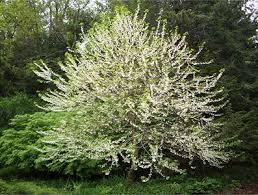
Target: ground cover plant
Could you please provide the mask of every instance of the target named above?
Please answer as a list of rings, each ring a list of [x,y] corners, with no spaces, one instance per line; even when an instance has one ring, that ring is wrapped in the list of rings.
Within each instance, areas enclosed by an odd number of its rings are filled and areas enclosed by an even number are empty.
[[[246,180],[248,177],[249,182],[254,180],[256,177],[254,173],[257,173],[257,167],[249,167],[244,169],[244,178],[239,166],[234,166],[230,168],[223,169],[223,173],[209,174],[205,176],[179,175],[169,179],[170,180],[158,179],[151,179],[148,183],[143,183],[140,181],[132,183],[127,182],[126,178],[114,176],[100,179],[95,179],[94,181],[84,180],[84,181],[72,178],[47,178],[29,177],[7,179],[8,176],[3,174],[0,170],[0,176],[5,179],[0,180],[0,193],[5,194],[147,194],[211,194],[218,193],[223,191],[231,194],[234,189],[240,187]]]

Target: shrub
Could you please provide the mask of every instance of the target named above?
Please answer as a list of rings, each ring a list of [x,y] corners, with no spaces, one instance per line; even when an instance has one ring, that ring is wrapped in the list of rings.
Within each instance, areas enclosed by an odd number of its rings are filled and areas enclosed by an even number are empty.
[[[222,190],[224,186],[223,187],[223,182],[219,180],[210,178],[206,178],[206,179],[200,181],[196,181],[194,180],[188,183],[188,185],[186,187],[186,191],[190,194],[211,194],[213,192],[217,192]]]
[[[33,114],[20,115],[16,116],[10,123],[10,128],[3,131],[3,135],[0,139],[0,150],[1,154],[0,158],[0,162],[4,167],[9,166],[13,166],[19,169],[29,171],[39,170],[52,171],[62,174],[66,174],[82,176],[87,177],[89,173],[97,173],[97,162],[93,161],[80,161],[80,160],[68,162],[64,162],[54,163],[46,165],[45,161],[39,160],[44,158],[44,153],[40,152],[43,146],[41,139],[44,132],[48,130],[51,130],[57,127],[61,124],[63,120],[68,120],[72,117],[74,113],[63,112],[55,113],[37,112]]]
[[[16,166],[23,169],[30,169],[35,167],[35,161],[40,153],[34,148],[40,146],[39,140],[41,136],[37,131],[49,130],[56,126],[61,118],[66,115],[62,113],[55,114],[57,113],[50,113],[38,112],[31,115],[27,114],[23,115],[19,115],[14,118],[10,124],[10,128],[3,131],[3,135],[0,139],[0,150],[1,154],[0,159],[1,163],[5,166]]]
[[[15,115],[19,115],[33,113],[40,110],[35,105],[35,101],[39,100],[38,99],[34,97],[29,96],[25,94],[19,93],[21,94],[14,95],[16,96],[0,98],[0,128],[5,128],[3,127],[7,126],[10,121]]]

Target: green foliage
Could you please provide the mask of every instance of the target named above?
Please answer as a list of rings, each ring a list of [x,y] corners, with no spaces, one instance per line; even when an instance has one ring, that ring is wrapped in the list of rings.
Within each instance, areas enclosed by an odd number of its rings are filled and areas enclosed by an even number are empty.
[[[188,184],[187,189],[188,193],[193,194],[211,194],[213,192],[217,192],[221,190],[223,188],[222,183],[221,181],[215,179],[211,179],[207,178],[201,181],[193,181],[189,186]]]
[[[46,131],[40,142],[45,145],[40,148],[42,153],[37,160],[37,165],[46,164],[50,171],[62,172],[66,174],[75,175],[82,177],[87,177],[95,174],[102,173],[103,169],[101,165],[103,165],[103,159],[99,158],[90,158],[93,154],[91,153],[92,147],[89,143],[94,142],[94,146],[98,145],[97,151],[100,150],[104,150],[110,146],[104,145],[100,145],[107,139],[114,139],[120,135],[114,131],[119,128],[115,119],[111,118],[113,110],[108,108],[113,107],[100,102],[89,107],[82,107],[71,112],[69,117],[63,118],[62,123],[58,128],[52,129],[55,131]],[[63,129],[65,128],[73,129],[73,131],[68,133],[67,138],[75,141],[71,145],[65,140],[57,143],[56,134],[65,134],[68,132]],[[106,131],[106,136],[101,136],[102,131]],[[88,134],[87,129],[93,130],[94,132]],[[79,141],[83,139],[83,144]],[[78,146],[80,150],[76,150]],[[73,152],[70,151],[74,148]]]
[[[243,112],[245,111],[233,113],[229,115],[225,116],[224,120],[226,121],[225,126],[224,125],[225,131],[229,134],[236,134],[237,131],[237,133],[239,138],[241,138],[241,144],[234,148],[235,150],[236,151],[240,154],[236,160],[243,162],[257,163],[258,157],[258,144],[257,146],[258,140],[258,108],[257,108],[247,112]]]
[[[0,193],[3,194],[9,195],[14,194],[50,194],[57,195],[61,193],[62,194],[63,194],[67,192],[61,189],[58,189],[39,184],[32,181],[5,181],[1,179],[0,182]]]
[[[152,180],[147,183],[138,183],[128,184],[124,178],[113,177],[111,178],[98,180],[97,182],[87,181],[82,181],[48,180],[35,180],[31,181],[21,180],[14,180],[8,181],[0,180],[0,193],[4,193],[7,194],[12,193],[41,194],[39,193],[54,194],[58,193],[61,194],[65,193],[74,194],[147,194],[205,194],[210,194],[221,191],[225,188],[230,189],[227,187],[233,186],[237,186],[235,181],[227,181],[230,183],[226,184],[226,180],[221,179],[217,178],[207,178],[203,179],[193,178],[184,178],[184,182],[181,178],[175,178],[172,180],[165,181],[163,180]]]
[[[16,95],[15,96],[2,98],[0,96],[0,129],[5,127],[6,126],[7,126],[10,121],[15,115],[19,115],[33,113],[39,110],[36,106],[35,104],[38,99],[38,98],[21,93]]]
[[[233,189],[240,186],[242,181],[238,179],[238,180],[231,179],[230,177],[220,175],[218,178],[213,176],[201,178],[184,175],[176,176],[166,181],[164,180],[155,179],[151,179],[149,182],[145,183],[136,182],[132,184],[128,184],[124,178],[114,177],[109,178],[100,180],[93,182],[77,182],[74,184],[74,188],[73,192],[76,194],[147,194],[196,194],[212,194],[221,192],[225,190],[230,192]],[[248,175],[252,174],[250,171]]]
[[[138,182],[128,183],[124,177],[110,176],[105,178],[92,180],[77,180],[69,178],[66,179],[62,178],[57,179],[49,178],[42,179],[38,178],[30,177],[26,179],[25,177],[19,178],[21,177],[5,180],[0,180],[0,194],[19,194],[22,192],[26,194],[57,194],[102,194],[159,194],[211,194],[225,192],[231,194],[232,190],[240,186],[246,182],[251,182],[256,180],[257,176],[257,167],[253,166],[243,168],[238,166],[230,166],[227,168],[222,169],[222,171],[214,173],[210,172],[206,177],[199,177],[188,175],[176,175],[169,180],[153,179],[146,183]],[[0,168],[0,175],[2,179],[2,171]],[[9,174],[15,174],[12,170]]]
[[[58,123],[59,119],[65,116],[65,114],[59,113],[58,115],[49,113],[38,112],[31,115],[27,114],[23,115],[19,115],[14,118],[10,124],[10,128],[3,131],[3,135],[0,139],[0,150],[2,154],[0,158],[2,165],[7,166],[11,166],[9,165],[15,166],[22,169],[33,169],[35,166],[35,161],[39,155],[39,151],[34,148],[39,145],[38,141],[41,136],[37,131],[41,131],[48,130],[55,127]]]
[[[75,42],[80,38],[81,28],[86,30],[90,27],[95,15],[90,9],[86,9],[89,2],[85,1],[71,0],[72,1],[63,0],[55,1],[49,0],[45,1],[33,0],[15,0],[11,1],[0,1],[0,65],[0,96],[9,96],[21,91],[25,91],[31,94],[35,94],[38,89],[43,87],[37,83],[34,75],[28,70],[27,65],[42,58],[50,63],[58,61],[63,58],[64,55],[67,50],[67,47],[72,48],[75,46]]]
[[[30,4],[25,0],[16,0],[12,1],[0,1],[0,14],[1,12],[0,21],[0,65],[1,63],[0,72],[0,95],[5,95],[3,96],[11,95],[18,91],[23,91],[26,85],[28,86],[28,83],[26,83],[26,77],[25,66],[33,56],[37,55],[38,48],[41,40],[40,33],[42,33],[42,23],[41,23],[38,10]]]
[[[10,124],[10,128],[3,131],[3,135],[0,138],[0,153],[1,151],[0,162],[3,167],[9,166],[13,166],[18,169],[30,171],[36,170],[47,171],[53,171],[57,173],[64,174],[75,175],[83,177],[87,177],[94,173],[97,173],[97,162],[93,161],[79,160],[71,162],[61,162],[47,166],[45,162],[39,159],[44,158],[44,154],[39,150],[43,148],[42,140],[41,142],[42,135],[41,133],[47,130],[50,130],[57,127],[61,124],[63,120],[69,120],[73,115],[73,113],[50,113],[38,112],[31,115],[28,114],[24,115],[19,115],[14,118]]]

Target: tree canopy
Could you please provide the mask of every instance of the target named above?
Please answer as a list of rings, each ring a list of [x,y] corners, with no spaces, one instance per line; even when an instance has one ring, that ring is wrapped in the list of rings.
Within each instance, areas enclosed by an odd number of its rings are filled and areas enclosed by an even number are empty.
[[[208,62],[197,62],[199,52],[195,53],[188,48],[185,38],[176,33],[167,33],[165,26],[159,22],[156,30],[150,30],[144,19],[139,18],[138,13],[131,15],[127,13],[118,14],[112,19],[108,18],[104,24],[96,25],[86,37],[86,34],[76,51],[79,55],[78,59],[70,56],[64,64],[59,65],[64,72],[65,78],[53,72],[46,64],[38,65],[39,71],[34,72],[47,82],[52,82],[58,90],[52,90],[42,95],[42,99],[48,103],[44,108],[53,111],[65,111],[78,110],[83,113],[93,105],[100,104],[101,109],[92,110],[105,119],[101,119],[97,122],[89,121],[79,114],[79,120],[75,123],[80,125],[69,124],[69,121],[54,133],[50,133],[51,141],[46,141],[61,146],[54,150],[49,150],[51,157],[67,161],[85,156],[89,158],[110,161],[111,165],[117,165],[120,156],[124,162],[131,164],[131,172],[140,168],[150,170],[149,178],[154,170],[164,176],[164,168],[180,172],[177,162],[179,157],[188,159],[190,164],[196,158],[215,166],[219,167],[221,163],[228,161],[229,155],[223,151],[223,141],[218,139],[219,125],[211,122],[225,104],[222,90],[214,88],[222,73],[209,76],[201,76],[197,69],[198,65]],[[65,147],[66,153],[60,153]]]

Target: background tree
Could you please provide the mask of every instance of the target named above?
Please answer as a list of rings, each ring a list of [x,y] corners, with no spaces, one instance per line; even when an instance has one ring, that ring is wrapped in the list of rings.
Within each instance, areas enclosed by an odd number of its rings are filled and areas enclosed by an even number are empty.
[[[64,55],[68,48],[73,48],[75,43],[79,37],[81,28],[87,30],[94,19],[94,14],[87,6],[90,1],[70,0],[63,0],[59,1],[51,0],[46,1],[34,0],[16,0],[12,1],[0,1],[0,19],[1,23],[0,30],[0,50],[1,54],[0,63],[1,70],[0,77],[0,95],[3,96],[13,95],[15,93],[23,91],[30,94],[34,94],[38,89],[42,89],[42,86],[39,86],[33,73],[32,74],[33,65],[31,62],[43,59],[54,65],[58,61],[64,58]]]
[[[25,1],[18,0],[16,1],[0,1],[0,19],[1,23],[0,32],[0,53],[1,51],[0,64],[1,71],[0,94],[3,95],[7,95],[11,92],[15,92],[15,89],[20,89],[24,87],[25,83],[24,75],[26,75],[25,67],[26,63],[30,62],[30,58],[34,55],[36,55],[39,47],[41,46],[40,41],[40,35],[42,31],[42,27],[40,19],[38,14],[36,10],[30,7]]]

